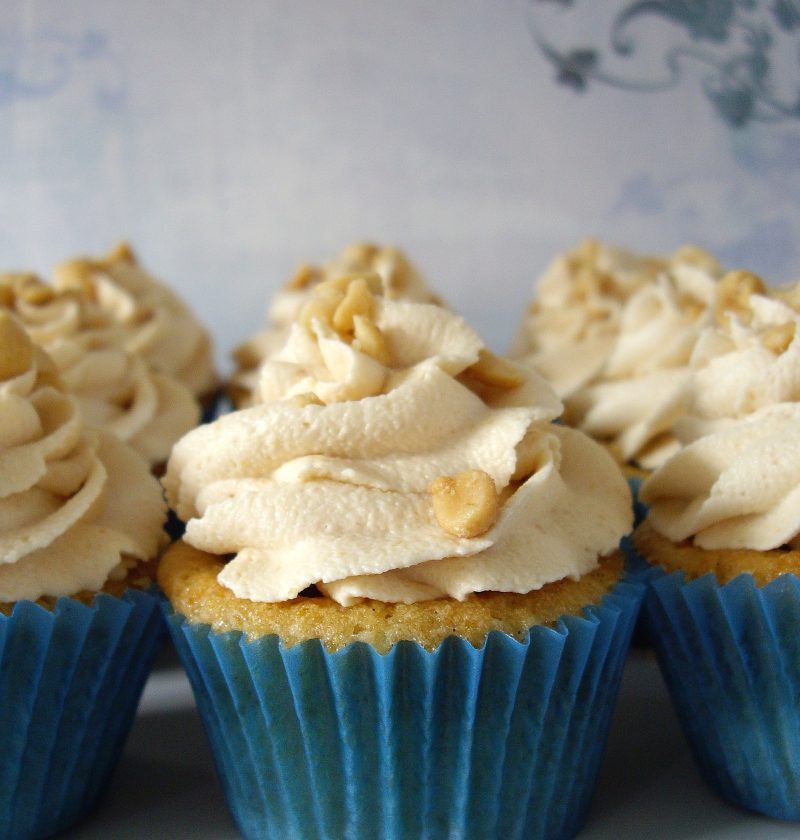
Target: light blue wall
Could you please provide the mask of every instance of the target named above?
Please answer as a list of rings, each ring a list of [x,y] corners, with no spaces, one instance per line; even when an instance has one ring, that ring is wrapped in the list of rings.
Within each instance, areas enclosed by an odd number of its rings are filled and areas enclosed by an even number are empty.
[[[54,261],[76,252],[102,250],[122,236],[131,240],[149,266],[189,296],[215,332],[223,352],[258,325],[268,296],[302,258],[321,258],[354,238],[373,237],[403,245],[439,290],[500,349],[507,344],[538,271],[553,253],[592,233],[642,249],[671,249],[690,239],[711,248],[732,264],[755,268],[777,282],[800,276],[800,121],[792,111],[800,93],[797,3],[781,0],[647,4],[569,0],[252,0],[8,0],[0,6],[0,252],[3,266],[48,270]],[[615,18],[630,52],[613,49]],[[625,21],[620,16],[643,5],[661,9]]]

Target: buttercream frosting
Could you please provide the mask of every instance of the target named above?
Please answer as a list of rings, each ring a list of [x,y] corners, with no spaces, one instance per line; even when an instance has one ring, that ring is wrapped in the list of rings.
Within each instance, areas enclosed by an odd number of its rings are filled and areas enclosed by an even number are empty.
[[[800,313],[786,301],[785,293],[763,289],[746,297],[746,306],[719,308],[717,324],[705,330],[692,353],[689,396],[684,414],[673,429],[683,447],[642,485],[641,498],[650,505],[653,527],[673,542],[692,538],[697,547],[766,550],[797,542],[800,525],[800,486],[797,479],[800,457]]]
[[[0,306],[18,317],[35,343],[45,349],[55,362],[65,386],[77,399],[83,418],[87,423],[112,433],[129,443],[149,462],[155,465],[165,461],[174,442],[199,421],[199,405],[188,388],[168,375],[151,370],[142,358],[126,350],[124,332],[93,299],[77,291],[57,292],[32,275],[2,275],[0,279]]]
[[[362,296],[369,279],[341,283],[331,304],[331,283],[320,286],[278,355],[264,363],[257,386],[262,402],[188,433],[175,447],[164,480],[169,500],[187,526],[185,539],[199,549],[232,556],[218,579],[239,597],[265,601],[289,600],[312,584],[345,606],[360,598],[408,602],[446,596],[461,599],[476,591],[528,592],[556,579],[578,577],[596,566],[598,557],[613,550],[630,526],[630,495],[619,470],[605,451],[581,433],[551,423],[562,407],[555,394],[539,375],[492,357],[462,318],[436,305]],[[469,471],[489,476],[502,503],[492,527],[470,537],[456,536],[437,519],[431,496],[436,479]],[[353,282],[361,282],[360,315],[339,318]]]
[[[286,342],[291,326],[320,283],[343,276],[374,271],[381,280],[382,293],[386,298],[435,303],[438,299],[429,288],[423,277],[399,248],[371,243],[353,243],[321,265],[302,264],[285,286],[274,295],[268,311],[268,326],[251,336],[234,350],[234,357],[239,367],[232,379],[238,405],[249,405],[258,379],[258,370],[264,361],[276,355]]]
[[[142,356],[152,368],[184,384],[198,398],[214,392],[218,379],[213,360],[213,348],[210,335],[187,305],[163,283],[144,270],[127,244],[122,243],[104,257],[72,259],[61,264],[54,270],[54,286],[60,290],[79,289],[90,298],[120,326],[125,347],[129,352]]]
[[[64,391],[51,360],[33,344],[20,323],[6,313],[0,311],[0,601],[7,602],[99,590],[109,578],[123,578],[127,572],[126,559],[145,560],[154,558],[165,537],[162,527],[167,510],[159,487],[144,461],[129,447],[108,433],[86,430],[75,399]]]

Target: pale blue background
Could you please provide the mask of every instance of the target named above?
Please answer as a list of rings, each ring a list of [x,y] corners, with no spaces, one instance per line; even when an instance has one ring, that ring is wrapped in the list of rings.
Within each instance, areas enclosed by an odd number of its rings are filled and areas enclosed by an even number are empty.
[[[706,71],[701,62],[685,61],[679,82],[662,93],[639,93],[591,82],[582,94],[556,82],[556,70],[533,41],[534,30],[568,46],[593,39],[602,46],[610,3],[516,0],[341,0],[137,0],[8,0],[0,6],[0,250],[3,265],[48,271],[54,261],[77,252],[103,250],[120,237],[130,238],[148,266],[186,294],[216,333],[222,359],[232,345],[260,324],[268,296],[303,258],[323,258],[352,239],[370,237],[404,246],[443,296],[468,316],[498,350],[507,346],[535,277],[552,254],[591,233],[643,249],[672,249],[689,239],[712,248],[731,264],[754,268],[776,282],[800,276],[800,121],[788,119],[733,129],[718,117],[702,89]],[[653,18],[630,30],[642,46],[623,67],[635,77],[657,71],[667,45],[690,38],[684,27]],[[796,65],[789,64],[788,88],[797,82]]]

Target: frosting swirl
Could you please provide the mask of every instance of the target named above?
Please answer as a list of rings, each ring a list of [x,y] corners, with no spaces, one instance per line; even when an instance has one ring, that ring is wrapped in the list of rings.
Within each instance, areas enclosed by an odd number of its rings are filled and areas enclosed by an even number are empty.
[[[258,378],[258,370],[264,361],[275,356],[287,341],[291,326],[314,293],[314,289],[321,283],[344,276],[361,273],[376,273],[381,280],[382,292],[385,298],[434,303],[439,302],[419,272],[398,248],[370,243],[353,243],[320,266],[302,264],[284,288],[273,297],[268,314],[270,326],[256,333],[236,348],[233,355],[239,367],[232,380],[237,405],[250,405]]]
[[[123,242],[104,257],[94,259],[80,258],[67,261],[56,267],[54,274],[54,286],[61,290],[78,289],[87,296],[120,327],[125,348],[130,352],[142,356],[152,368],[182,383],[198,398],[215,391],[218,379],[215,369],[210,335],[183,301],[169,289],[142,268],[129,246]]]
[[[719,290],[716,325],[705,330],[694,350],[690,364],[691,378],[685,415],[675,425],[675,434],[685,447],[662,466],[642,487],[641,498],[650,505],[653,528],[675,542],[690,538],[701,548],[748,548],[761,551],[798,543],[800,492],[797,479],[800,453],[800,314],[789,302],[792,293],[768,291],[754,274],[735,272],[723,279],[723,287]]]
[[[85,430],[75,400],[64,392],[52,362],[30,339],[21,325],[8,314],[0,311],[0,601],[6,602],[50,596],[71,595],[83,590],[98,591],[109,578],[125,576],[127,559],[147,560],[154,557],[165,536],[162,527],[167,512],[157,483],[137,453],[110,435]]]
[[[649,520],[658,532],[676,542],[691,538],[696,546],[704,549],[747,548],[763,551],[797,543],[800,521],[800,403],[793,402],[767,406],[742,419],[722,423],[716,430],[689,443],[643,483],[640,496],[650,507]]]
[[[311,584],[345,606],[360,598],[409,602],[447,596],[461,599],[475,591],[527,592],[564,577],[577,577],[595,567],[599,555],[612,551],[630,526],[630,497],[624,481],[610,457],[581,433],[551,424],[561,405],[542,378],[494,357],[460,317],[434,305],[391,300],[378,295],[379,279],[369,276],[321,284],[293,327],[283,351],[263,366],[258,387],[261,403],[191,432],[176,445],[163,482],[172,505],[187,523],[186,540],[197,548],[218,554],[234,554],[218,579],[239,597],[265,601],[289,600]],[[498,505],[496,520],[465,537],[437,513],[433,495],[439,478],[478,474]]]
[[[23,324],[34,342],[45,349],[55,362],[65,386],[76,397],[85,422],[114,434],[130,444],[152,465],[165,461],[175,440],[199,422],[199,406],[189,390],[171,377],[150,370],[143,359],[125,350],[123,332],[93,300],[77,292],[57,292],[32,275],[0,275],[0,307],[15,314]]]

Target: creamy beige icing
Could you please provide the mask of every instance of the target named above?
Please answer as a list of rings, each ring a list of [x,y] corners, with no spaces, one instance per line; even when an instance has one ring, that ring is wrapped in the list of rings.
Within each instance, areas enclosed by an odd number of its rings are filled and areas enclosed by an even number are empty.
[[[591,380],[566,398],[566,416],[571,423],[596,438],[607,442],[620,462],[635,462],[646,468],[656,467],[679,448],[672,429],[675,423],[688,409],[691,397],[691,361],[698,341],[714,322],[713,304],[716,280],[706,272],[691,265],[676,265],[631,296],[621,311],[617,332],[603,363]]]
[[[753,274],[745,277],[757,291],[750,291],[741,284],[741,271],[724,278],[719,291],[716,323],[704,330],[692,353],[688,397],[684,414],[674,426],[675,435],[684,447],[664,464],[642,487],[642,499],[650,505],[653,527],[674,542],[692,537],[697,547],[764,550],[797,543],[800,526],[800,486],[797,479],[800,462],[800,313],[789,302],[800,287],[769,292]],[[746,294],[729,294],[738,285]]]
[[[335,324],[342,309],[319,309],[319,291],[278,356],[264,364],[258,386],[263,402],[190,432],[174,449],[164,481],[171,504],[187,523],[186,540],[201,550],[232,555],[219,579],[239,597],[267,601],[289,600],[312,583],[343,605],[363,597],[408,602],[446,596],[457,598],[482,590],[528,592],[556,579],[580,576],[596,566],[598,556],[610,552],[630,527],[630,495],[618,469],[604,450],[581,433],[551,424],[561,405],[540,376],[494,360],[462,319],[438,306],[377,298],[343,327]],[[436,478],[477,470],[489,476],[503,502],[496,524],[476,536],[459,537],[444,528],[434,512],[430,489]]]
[[[18,317],[35,343],[46,349],[55,362],[65,385],[76,396],[84,421],[114,434],[130,444],[153,465],[165,461],[174,442],[199,421],[199,405],[187,387],[165,374],[152,371],[143,359],[125,350],[123,331],[94,300],[78,292],[57,292],[31,275],[5,275],[0,278],[0,306]]]
[[[684,246],[669,257],[647,256],[589,238],[571,251],[556,257],[538,281],[536,299],[529,309],[515,340],[512,355],[541,372],[562,398],[570,396],[589,383],[604,376],[603,369],[616,345],[629,301],[665,275],[684,275],[683,283],[692,283],[687,275],[718,277],[720,266],[710,254],[694,246]]]
[[[234,356],[240,368],[232,378],[234,388],[242,395],[236,404],[247,405],[251,403],[250,395],[255,392],[259,368],[264,361],[276,355],[286,342],[292,324],[311,297],[317,285],[328,280],[356,273],[375,272],[381,279],[383,295],[387,298],[434,303],[438,301],[419,272],[398,248],[370,243],[353,243],[320,266],[303,264],[284,288],[278,291],[273,298],[268,313],[269,326],[250,337],[234,350]]]
[[[800,524],[800,403],[792,402],[766,406],[741,419],[719,423],[715,430],[689,443],[643,483],[640,496],[650,507],[649,517],[655,529],[676,543],[691,537],[696,546],[707,549],[742,548],[766,550],[797,543]]]
[[[52,362],[33,344],[20,324],[6,313],[0,312],[0,601],[5,602],[99,590],[109,578],[125,577],[125,558],[153,559],[165,538],[162,526],[167,512],[160,489],[145,463],[133,450],[109,434],[85,429],[75,400],[63,391]]]
[[[104,257],[95,259],[78,258],[61,264],[55,268],[54,285],[59,289],[79,289],[88,296],[121,327],[126,349],[145,358],[151,367],[184,384],[197,397],[208,395],[216,388],[218,378],[214,367],[212,342],[209,334],[186,304],[162,283],[143,269],[128,245],[122,244]]]

